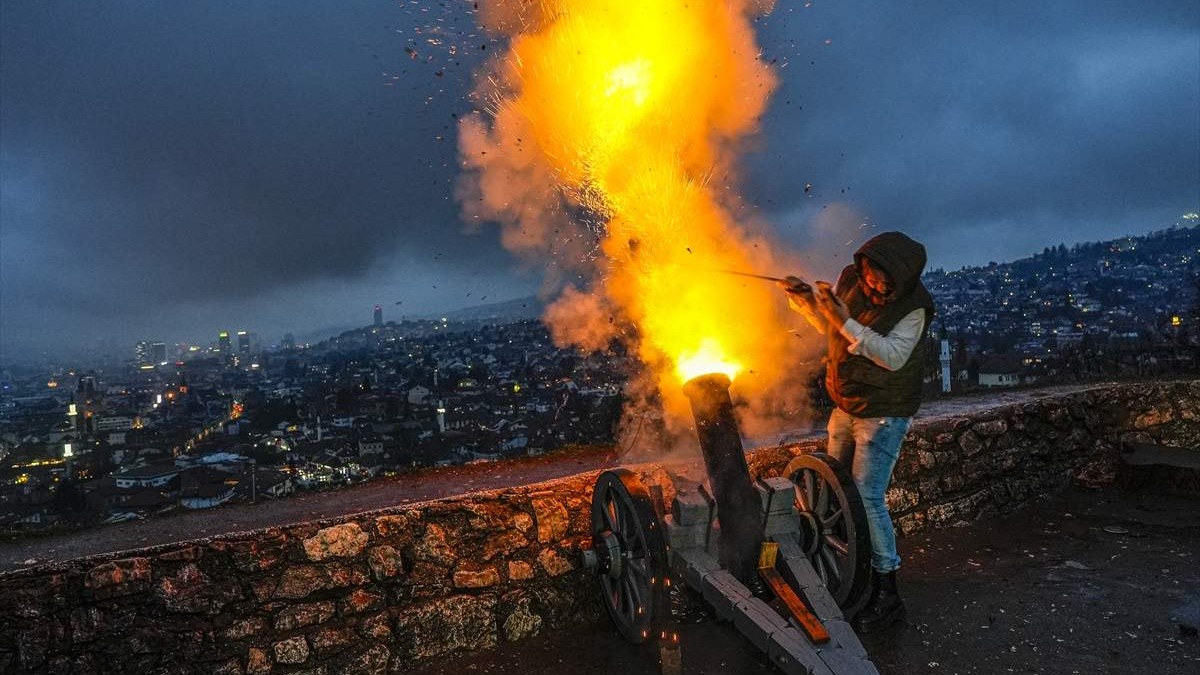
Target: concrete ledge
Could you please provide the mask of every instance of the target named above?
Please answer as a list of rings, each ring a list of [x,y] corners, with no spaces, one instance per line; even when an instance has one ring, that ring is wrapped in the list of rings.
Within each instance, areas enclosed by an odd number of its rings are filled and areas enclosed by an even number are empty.
[[[578,550],[589,538],[588,510],[596,471],[563,479],[314,522],[284,526],[71,561],[0,575],[0,672],[375,673],[403,671],[421,660],[521,639],[558,626],[604,619],[593,580],[578,565]],[[1016,509],[1073,481],[1097,485],[1114,481],[1120,447],[1130,443],[1150,443],[1183,448],[1200,448],[1200,382],[1111,385],[999,406],[964,407],[963,412],[919,421],[909,433],[888,499],[903,532],[965,523]],[[751,472],[760,477],[776,476],[794,455],[821,447],[810,441],[763,449],[750,455]],[[649,477],[662,467],[642,466]]]

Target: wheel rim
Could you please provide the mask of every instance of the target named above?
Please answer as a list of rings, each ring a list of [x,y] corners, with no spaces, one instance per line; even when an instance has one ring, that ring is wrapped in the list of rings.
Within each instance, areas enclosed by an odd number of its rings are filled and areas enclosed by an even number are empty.
[[[865,594],[869,586],[870,543],[868,525],[861,498],[849,473],[836,459],[822,453],[813,453],[796,457],[785,470],[785,475],[796,485],[796,505],[801,517],[801,546],[816,572],[840,607],[844,609],[854,607]]]
[[[631,642],[640,643],[657,633],[657,627],[665,613],[665,595],[662,591],[666,557],[660,529],[648,492],[636,475],[624,468],[605,472],[597,479],[592,502],[592,525],[593,547],[600,559],[598,577],[604,603],[614,624],[622,635]]]

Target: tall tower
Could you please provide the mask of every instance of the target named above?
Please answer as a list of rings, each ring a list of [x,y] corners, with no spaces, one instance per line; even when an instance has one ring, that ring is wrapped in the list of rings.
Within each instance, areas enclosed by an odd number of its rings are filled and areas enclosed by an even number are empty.
[[[231,352],[231,344],[230,335],[227,330],[221,330],[218,335],[218,349],[222,355],[228,356]]]
[[[380,305],[374,305],[373,324],[375,328],[380,328],[383,324],[383,311]]]
[[[139,366],[151,363],[152,355],[152,343],[147,340],[140,340],[135,347],[135,360]]]
[[[948,340],[944,339],[940,343],[940,357],[941,373],[942,393],[948,393],[951,391],[951,355],[950,344]]]
[[[238,345],[238,351],[239,355],[248,356],[251,352],[250,337],[248,331],[244,330],[237,331]]]

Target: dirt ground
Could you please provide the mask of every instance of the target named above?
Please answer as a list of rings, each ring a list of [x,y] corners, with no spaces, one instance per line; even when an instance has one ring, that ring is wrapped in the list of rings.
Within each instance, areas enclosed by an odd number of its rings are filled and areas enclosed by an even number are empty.
[[[1200,664],[1200,499],[1174,496],[1072,490],[1010,516],[962,528],[935,531],[901,540],[901,589],[910,613],[907,624],[885,635],[869,637],[863,641],[882,675],[1046,673],[1153,673],[1157,675],[1198,675]],[[649,675],[659,673],[655,650],[624,643],[608,625],[567,631],[548,630],[541,636],[489,652],[445,660],[418,671],[418,675],[481,673],[500,675],[602,674]],[[683,673],[694,675],[772,672],[772,666],[728,624],[710,619],[680,626]]]

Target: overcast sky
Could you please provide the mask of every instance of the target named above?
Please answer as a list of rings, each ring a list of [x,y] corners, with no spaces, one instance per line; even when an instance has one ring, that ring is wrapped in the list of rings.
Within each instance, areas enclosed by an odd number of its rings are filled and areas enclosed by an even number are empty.
[[[210,341],[220,328],[256,330],[268,344],[289,331],[302,338],[369,323],[374,303],[391,319],[529,295],[540,285],[537,269],[523,269],[499,246],[495,230],[465,231],[454,198],[457,117],[471,110],[466,92],[484,57],[500,48],[476,26],[470,3],[262,0],[191,2],[7,0],[0,6],[0,358],[21,358],[36,352],[64,353],[108,341],[122,346],[137,339]],[[1193,0],[1146,3],[1101,0],[1016,3],[817,1],[783,3],[759,25],[764,58],[776,61],[781,82],[739,179],[744,196],[779,233],[783,245],[811,252],[814,267],[836,269],[873,229],[902,229],[928,244],[931,266],[951,268],[1023,257],[1057,243],[1104,239],[1166,227],[1200,206],[1200,5]]]

